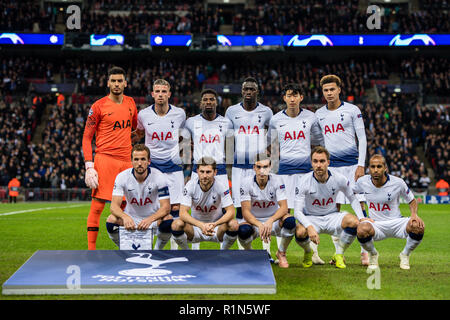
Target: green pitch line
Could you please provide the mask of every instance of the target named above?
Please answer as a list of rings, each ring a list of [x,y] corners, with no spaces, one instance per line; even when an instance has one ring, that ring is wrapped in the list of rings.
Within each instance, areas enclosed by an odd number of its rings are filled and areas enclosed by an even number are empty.
[[[273,295],[91,295],[69,296],[0,296],[0,300],[9,299],[69,299],[73,300],[100,299],[128,299],[132,300],[149,299],[240,300],[248,299],[267,300],[277,299],[292,300],[309,300],[314,299],[331,300],[383,300],[387,299],[412,300],[450,300],[450,246],[450,234],[447,229],[450,224],[450,205],[428,205],[420,204],[419,213],[425,223],[425,235],[423,241],[410,257],[411,271],[400,270],[398,256],[405,244],[405,240],[391,239],[374,243],[380,255],[380,290],[371,290],[367,288],[367,280],[371,275],[366,273],[366,268],[360,265],[360,246],[356,240],[346,252],[347,269],[339,270],[330,265],[313,266],[309,269],[302,268],[303,251],[293,240],[287,251],[287,258],[290,264],[290,269],[280,269],[277,265],[272,265],[277,284],[277,294]],[[35,210],[14,214],[0,215],[0,228],[2,243],[0,247],[0,283],[2,284],[37,250],[87,250],[86,222],[91,202],[63,202],[59,203],[41,202],[35,203],[0,204],[0,214],[29,210]],[[107,204],[101,218],[97,248],[104,250],[117,250],[106,233],[105,220],[109,213],[109,204]],[[319,249],[319,253],[323,260],[328,262],[335,251],[329,235],[321,235]],[[220,245],[213,243],[201,243],[201,249],[218,249]],[[402,215],[409,216],[408,205],[401,205]],[[276,240],[273,236],[271,246],[272,256],[276,251]],[[255,249],[262,249],[261,241],[257,240],[252,244]],[[343,210],[351,211],[350,206],[343,206]],[[236,243],[231,249],[237,249]]]

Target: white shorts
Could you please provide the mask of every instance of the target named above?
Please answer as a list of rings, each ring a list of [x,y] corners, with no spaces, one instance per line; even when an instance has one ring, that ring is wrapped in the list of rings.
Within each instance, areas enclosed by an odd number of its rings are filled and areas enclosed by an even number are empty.
[[[215,179],[219,184],[229,186],[228,178],[226,174],[221,174],[223,175],[217,175],[216,174]],[[192,172],[191,176],[191,180],[195,180],[194,179],[198,180],[198,174],[196,172]]]
[[[315,229],[318,234],[324,233],[338,237],[340,236],[343,230],[342,227],[342,221],[347,212],[336,212],[327,215],[321,216],[308,215],[307,217]]]
[[[254,172],[253,168],[248,169],[244,169],[235,167],[232,167],[232,197],[235,208],[239,208],[241,207],[240,194],[240,182],[247,177],[255,175],[255,170]]]
[[[217,237],[217,233],[219,226],[216,226],[214,235],[210,236],[204,235],[200,227],[194,226],[193,225],[194,234],[193,239],[189,242],[193,243],[197,243],[207,241],[211,242],[215,242],[220,243],[219,239]]]
[[[172,204],[179,204],[181,200],[184,187],[184,176],[183,171],[177,171],[173,172],[164,173],[164,171],[163,174],[167,180],[167,185],[169,190],[170,202]]]
[[[406,239],[408,235],[406,228],[408,223],[410,219],[409,217],[400,217],[402,218],[397,218],[389,220],[381,221],[375,221],[374,223],[366,220],[361,223],[369,223],[374,227],[375,233],[373,239],[374,241],[378,241],[383,240],[387,238],[393,238]]]
[[[295,187],[298,186],[298,182],[303,175],[305,175],[305,173],[297,173],[299,174],[279,175],[278,175],[282,180],[285,186],[286,193],[288,202],[288,206],[289,210],[294,208],[295,194]]]
[[[355,182],[355,173],[358,166],[357,163],[356,165],[337,167],[331,167],[333,171],[335,171],[345,176],[350,182],[350,187],[354,188]],[[339,191],[336,198],[336,203],[343,204],[349,204],[350,202],[345,196],[343,192]],[[361,202],[365,201],[365,196],[361,194],[357,194],[355,195],[359,202]]]

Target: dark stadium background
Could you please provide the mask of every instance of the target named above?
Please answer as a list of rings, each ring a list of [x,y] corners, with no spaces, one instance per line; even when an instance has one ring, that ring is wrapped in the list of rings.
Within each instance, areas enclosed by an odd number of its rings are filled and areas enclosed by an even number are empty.
[[[450,100],[449,47],[339,47],[272,48],[268,50],[252,47],[236,50],[219,50],[216,40],[216,34],[242,35],[263,34],[450,34],[447,2],[410,0],[401,3],[377,1],[305,1],[261,1],[211,1],[199,2],[186,0],[174,1],[105,0],[101,1],[2,1],[0,5],[0,32],[31,33],[65,33],[66,41],[64,46],[14,45],[0,45],[0,201],[8,202],[7,184],[15,176],[22,182],[19,200],[90,200],[90,193],[84,182],[84,162],[81,151],[81,142],[85,121],[90,104],[107,93],[106,74],[109,67],[117,65],[127,69],[128,87],[124,93],[133,97],[140,109],[152,103],[150,93],[152,81],[162,77],[172,84],[171,104],[184,108],[188,117],[199,113],[199,92],[206,87],[214,87],[221,96],[218,112],[223,115],[227,107],[239,101],[241,80],[249,76],[257,78],[261,90],[260,101],[272,108],[274,113],[282,109],[281,87],[288,82],[299,82],[305,91],[303,106],[313,110],[324,104],[319,85],[320,77],[331,72],[343,78],[342,100],[357,104],[362,110],[366,126],[369,156],[378,152],[386,156],[390,172],[403,178],[416,193],[437,195],[436,182],[441,179],[449,182],[449,106]],[[149,47],[149,34],[192,34],[194,40],[190,47]],[[119,33],[125,35],[125,46],[100,50],[89,46],[89,36],[93,34]],[[366,7],[377,3],[383,10],[380,30],[368,30]],[[81,30],[68,30],[66,8],[72,3],[81,7]],[[185,175],[190,175],[190,166],[186,166]]]

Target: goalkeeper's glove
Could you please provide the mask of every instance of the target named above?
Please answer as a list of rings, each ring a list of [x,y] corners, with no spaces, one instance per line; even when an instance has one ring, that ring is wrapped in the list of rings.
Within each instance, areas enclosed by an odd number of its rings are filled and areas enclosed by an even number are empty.
[[[85,182],[88,187],[92,189],[96,189],[98,186],[98,176],[97,172],[94,168],[94,163],[91,161],[89,161],[85,163],[86,172],[85,175]]]

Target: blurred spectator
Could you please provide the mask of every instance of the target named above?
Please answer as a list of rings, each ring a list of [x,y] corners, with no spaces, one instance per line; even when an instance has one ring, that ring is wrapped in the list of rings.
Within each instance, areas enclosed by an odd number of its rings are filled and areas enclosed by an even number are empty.
[[[15,202],[14,203],[18,202],[17,201],[17,198],[19,195],[20,182],[18,178],[16,177],[14,177],[14,178],[10,180],[8,184],[9,196],[9,203]]]
[[[438,191],[438,195],[443,196],[448,196],[449,186],[448,182],[442,179],[441,179],[436,183],[436,187]]]

